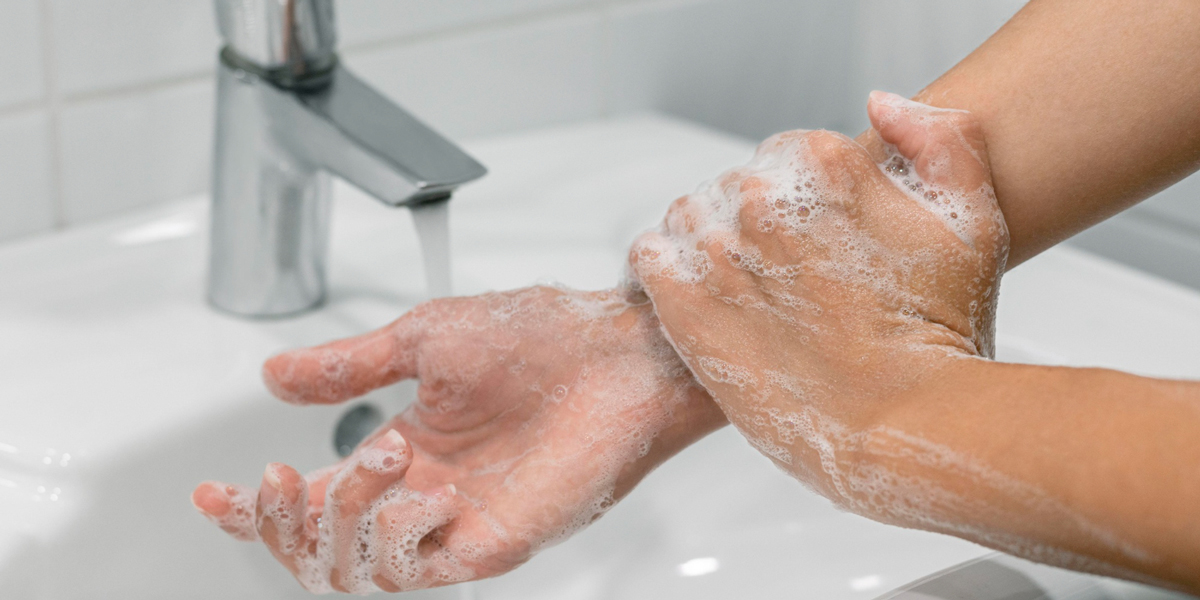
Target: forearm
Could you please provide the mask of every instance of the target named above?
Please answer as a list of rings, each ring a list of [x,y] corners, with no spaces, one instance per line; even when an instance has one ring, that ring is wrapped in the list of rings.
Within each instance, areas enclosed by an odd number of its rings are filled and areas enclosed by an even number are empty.
[[[1168,186],[1200,167],[1200,12],[1200,3],[1193,0],[1166,0],[1150,3],[1115,0],[1033,0],[996,34],[956,66],[917,95],[919,101],[936,106],[969,110],[981,120],[988,146],[997,196],[1013,239],[1009,268]],[[869,131],[858,138],[870,148],[880,143]]]
[[[729,424],[728,419],[711,397],[698,383],[687,391],[687,400],[672,407],[668,427],[657,434],[648,451],[637,460],[626,465],[619,474],[613,494],[615,501],[623,498],[649,473],[689,446]]]
[[[1107,370],[1060,368],[960,360],[936,370],[881,413],[878,422],[869,428],[859,460],[868,467],[922,482],[944,495],[933,494],[921,521],[902,524],[952,533],[1031,558],[1089,570],[1105,570],[1104,566],[1150,575],[1195,591],[1200,590],[1200,429],[1200,383],[1157,380]]]

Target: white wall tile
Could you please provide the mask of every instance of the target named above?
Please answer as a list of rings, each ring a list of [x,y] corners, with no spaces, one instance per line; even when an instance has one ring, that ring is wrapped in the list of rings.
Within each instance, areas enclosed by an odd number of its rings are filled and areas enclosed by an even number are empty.
[[[1154,274],[1200,289],[1200,173],[1197,173],[1127,211],[1071,239],[1072,244]]]
[[[52,16],[59,88],[65,94],[116,88],[201,72],[214,68],[219,44],[212,0],[51,0],[53,9]]]
[[[596,3],[598,0],[339,0],[336,5],[339,34],[342,45],[363,44],[415,34],[514,16],[535,11]]]
[[[0,183],[0,241],[52,229],[54,225],[54,213],[52,193],[51,154],[47,112],[38,110],[22,113],[0,119]]]
[[[209,81],[179,85],[133,95],[89,101],[69,106],[63,112],[60,129],[62,155],[64,216],[69,225],[99,217],[204,191],[208,187],[213,115],[213,84]]]
[[[845,70],[852,51],[851,6],[841,2],[802,3],[785,0],[709,0],[698,2],[663,2],[623,7],[613,11],[609,42],[612,48],[610,106],[614,113],[653,107],[755,139],[798,126],[839,128]]]
[[[1196,173],[1160,193],[1135,208],[1139,211],[1147,211],[1161,218],[1175,222],[1179,226],[1189,227],[1196,230],[1200,236],[1200,173]]]
[[[544,19],[528,24],[438,38],[379,50],[346,53],[346,63],[366,80],[439,131],[452,137],[477,136],[592,117],[600,115],[600,18],[597,13]]]
[[[44,92],[42,29],[38,0],[5,0],[0,6],[0,107],[40,99]]]
[[[1156,215],[1151,211],[1133,209],[1098,225],[1071,239],[1070,244],[1174,281],[1200,289],[1200,231]]]
[[[856,22],[853,27],[859,39],[860,54],[846,75],[854,81],[849,96],[861,100],[856,107],[861,109],[849,115],[856,131],[868,127],[865,109],[866,96],[873,88],[911,96],[933,81],[980,45],[1025,4],[1025,0],[994,0],[967,2],[959,0],[912,0],[902,4],[887,0],[856,0]]]

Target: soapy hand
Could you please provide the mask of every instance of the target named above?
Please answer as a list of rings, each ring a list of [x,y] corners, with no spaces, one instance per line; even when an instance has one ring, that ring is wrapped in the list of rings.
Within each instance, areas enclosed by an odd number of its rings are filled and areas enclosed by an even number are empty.
[[[268,465],[260,490],[212,482],[199,486],[192,499],[201,511],[239,539],[260,539],[306,588],[315,592],[334,590],[362,593],[419,589],[492,576],[509,571],[530,558],[536,551],[567,537],[598,518],[659,463],[726,421],[662,336],[648,302],[631,303],[622,291],[584,293],[540,287],[475,297],[437,300],[420,306],[387,327],[363,336],[279,355],[266,362],[263,376],[274,395],[294,404],[335,404],[407,378],[419,378],[418,400],[366,441],[344,462],[305,477],[283,464]]]
[[[894,498],[893,474],[871,471],[856,459],[887,403],[946,360],[992,356],[995,303],[1007,251],[1007,230],[994,196],[982,131],[970,114],[921,105],[893,95],[873,93],[868,112],[886,150],[877,157],[849,138],[822,130],[783,133],[764,142],[749,165],[733,170],[673,204],[660,230],[642,235],[630,252],[632,271],[652,299],[668,338],[735,425],[760,449],[789,471],[844,506],[882,519],[913,524],[912,508]]]

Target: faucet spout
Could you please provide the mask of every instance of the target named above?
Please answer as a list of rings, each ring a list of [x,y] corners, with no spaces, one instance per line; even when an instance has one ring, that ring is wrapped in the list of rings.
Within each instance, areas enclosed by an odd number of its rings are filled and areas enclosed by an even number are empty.
[[[306,122],[306,127],[286,127],[277,134],[292,145],[296,152],[360,188],[385,203],[394,206],[410,205],[448,197],[457,187],[486,175],[486,169],[457,146],[378,93],[347,70],[339,66],[334,68],[329,85],[315,92],[293,95],[293,102],[307,112],[308,119],[296,118],[295,123]]]

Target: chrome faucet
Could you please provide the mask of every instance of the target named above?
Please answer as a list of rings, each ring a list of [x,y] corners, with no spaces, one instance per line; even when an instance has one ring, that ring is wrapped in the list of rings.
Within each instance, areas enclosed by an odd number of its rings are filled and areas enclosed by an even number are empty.
[[[325,268],[330,211],[329,173],[339,176],[389,205],[412,207],[422,203],[447,201],[456,187],[485,175],[486,169],[463,151],[361,81],[338,63],[332,0],[215,0],[218,23],[225,45],[219,55],[208,294],[211,304],[225,311],[251,317],[283,316],[320,306],[325,297]]]

